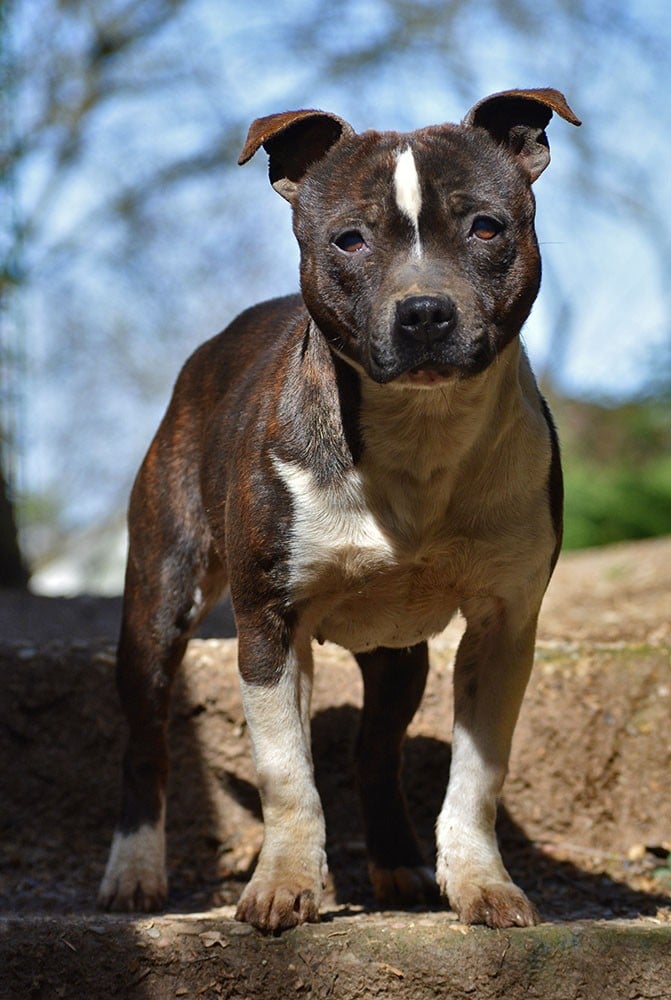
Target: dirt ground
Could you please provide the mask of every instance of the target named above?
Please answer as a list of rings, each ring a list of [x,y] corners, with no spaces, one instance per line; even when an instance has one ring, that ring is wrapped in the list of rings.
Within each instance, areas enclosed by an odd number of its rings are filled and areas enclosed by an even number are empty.
[[[540,626],[536,665],[520,720],[500,814],[500,835],[507,865],[549,922],[630,918],[671,921],[671,791],[671,538],[563,556],[548,594]],[[118,803],[118,767],[124,733],[113,684],[114,641],[120,602],[89,598],[64,601],[0,592],[0,795],[4,804],[0,817],[0,914],[30,919],[46,914],[72,914],[90,920]],[[236,675],[234,639],[204,638],[192,641],[180,678],[172,725],[173,761],[169,805],[170,912],[184,914],[234,904],[253,866],[261,841],[260,810]],[[362,835],[350,764],[362,689],[354,661],[334,646],[317,648],[313,732],[317,778],[327,819],[330,880],[325,911],[369,914],[375,909],[367,878]],[[451,663],[459,633],[458,622],[432,643],[432,669],[425,698],[406,745],[405,779],[409,803],[428,858],[433,854],[433,827],[450,769]],[[233,634],[225,608],[210,622],[204,633]]]

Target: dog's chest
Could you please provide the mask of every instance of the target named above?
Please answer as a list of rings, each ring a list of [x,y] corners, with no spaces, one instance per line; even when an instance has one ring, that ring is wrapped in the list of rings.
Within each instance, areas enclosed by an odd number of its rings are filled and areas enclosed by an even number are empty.
[[[457,597],[447,580],[454,542],[447,529],[445,515],[450,498],[450,481],[447,473],[422,486],[400,481],[384,491],[375,491],[358,471],[351,469],[324,486],[304,466],[275,459],[275,468],[291,495],[292,517],[289,584],[294,598],[304,607],[308,627],[319,639],[330,639],[358,652],[378,645],[409,646],[443,629],[456,609]]]

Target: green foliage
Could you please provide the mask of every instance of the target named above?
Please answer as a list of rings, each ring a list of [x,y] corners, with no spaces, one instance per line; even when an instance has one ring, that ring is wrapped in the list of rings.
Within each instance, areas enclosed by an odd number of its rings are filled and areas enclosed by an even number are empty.
[[[565,548],[569,549],[600,545],[623,540],[657,536],[671,533],[671,458],[664,460],[652,461],[641,469],[632,469],[618,465],[601,467],[597,464],[591,465],[579,460],[567,461],[565,470],[566,492]]]
[[[616,408],[560,400],[554,404],[562,434],[566,493],[565,548],[572,549],[631,539],[650,537],[671,533],[671,412],[666,400],[645,401]]]

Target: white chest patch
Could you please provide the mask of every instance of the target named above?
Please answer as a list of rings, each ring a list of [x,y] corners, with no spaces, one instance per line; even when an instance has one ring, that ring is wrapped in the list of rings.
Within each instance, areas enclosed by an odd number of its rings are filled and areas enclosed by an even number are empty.
[[[411,222],[415,230],[415,240],[413,250],[415,256],[421,257],[422,253],[419,231],[419,217],[422,205],[421,187],[414,157],[410,147],[406,146],[404,150],[398,155],[394,175],[394,187],[396,201],[399,209]]]
[[[366,502],[365,488],[360,474],[353,469],[326,487],[318,484],[309,470],[296,463],[283,461],[275,457],[274,465],[291,496],[293,509],[290,556],[290,582],[295,600],[307,599],[303,609],[304,621],[310,634],[321,640],[328,639],[356,652],[383,646],[401,647],[410,646],[443,630],[457,606],[456,598],[445,581],[445,565],[417,565],[402,556],[392,534],[386,531]]]
[[[290,493],[293,507],[293,518],[291,556],[293,582],[308,584],[330,567],[352,576],[394,562],[394,556],[391,542],[385,535],[365,501],[362,483],[358,473],[352,471],[332,486],[322,487],[315,480],[311,472],[297,463],[283,461],[275,456],[273,460],[276,469]]]

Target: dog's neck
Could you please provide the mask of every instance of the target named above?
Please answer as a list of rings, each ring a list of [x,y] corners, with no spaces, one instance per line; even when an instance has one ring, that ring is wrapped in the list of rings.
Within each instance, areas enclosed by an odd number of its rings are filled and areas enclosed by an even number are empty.
[[[528,366],[519,339],[514,339],[491,366],[479,375],[466,379],[449,379],[431,388],[404,387],[378,384],[362,374],[360,422],[366,465],[380,465],[389,473],[397,472],[420,482],[427,482],[438,472],[447,468],[455,469],[474,448],[488,449],[511,423],[520,407],[519,383]]]

